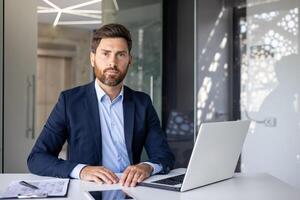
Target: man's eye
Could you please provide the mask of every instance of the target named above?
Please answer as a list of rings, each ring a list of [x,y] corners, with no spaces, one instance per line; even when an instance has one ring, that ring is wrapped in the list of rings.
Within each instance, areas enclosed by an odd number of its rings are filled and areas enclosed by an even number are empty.
[[[102,52],[102,55],[107,56],[109,55],[108,52]]]

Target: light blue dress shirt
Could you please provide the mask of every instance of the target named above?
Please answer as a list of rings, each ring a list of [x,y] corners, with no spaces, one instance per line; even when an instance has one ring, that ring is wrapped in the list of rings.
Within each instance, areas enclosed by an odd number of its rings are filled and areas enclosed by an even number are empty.
[[[109,97],[95,81],[95,88],[97,96],[98,102],[100,121],[101,126],[102,144],[102,165],[116,173],[120,173],[124,171],[130,164],[129,157],[127,152],[124,134],[124,125],[123,104],[123,100],[124,92],[123,88],[118,96],[112,101],[111,101]],[[82,168],[87,165],[79,164],[71,171],[70,177],[79,179],[79,175]],[[145,162],[153,167],[152,175],[158,173],[162,170],[162,166],[155,163]]]

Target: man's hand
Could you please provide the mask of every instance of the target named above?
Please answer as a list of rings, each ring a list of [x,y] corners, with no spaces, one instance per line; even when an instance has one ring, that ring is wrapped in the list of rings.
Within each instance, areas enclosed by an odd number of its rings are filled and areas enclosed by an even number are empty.
[[[120,180],[120,184],[123,186],[131,187],[135,187],[137,183],[139,183],[141,182],[150,176],[153,170],[152,166],[149,165],[145,163],[139,163],[141,164],[134,165],[127,167],[123,173],[123,175]]]
[[[99,183],[114,184],[118,182],[118,177],[110,170],[102,166],[85,166],[81,171],[79,176],[81,180],[92,181]]]

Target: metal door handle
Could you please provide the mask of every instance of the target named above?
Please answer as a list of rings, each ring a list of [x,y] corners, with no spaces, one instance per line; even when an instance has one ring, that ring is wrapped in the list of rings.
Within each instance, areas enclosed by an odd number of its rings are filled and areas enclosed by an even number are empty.
[[[31,78],[32,78],[32,139],[35,139],[35,98],[36,94],[35,96],[36,90],[36,81],[34,73]]]
[[[151,74],[150,79],[150,97],[153,102],[153,77]]]
[[[27,81],[26,79],[27,84],[26,91],[26,129],[26,138],[29,138],[30,133],[31,134],[31,138],[34,139],[35,139],[35,75],[30,75],[32,76],[27,76]],[[31,93],[32,95],[29,94]],[[31,118],[31,122],[30,120]]]

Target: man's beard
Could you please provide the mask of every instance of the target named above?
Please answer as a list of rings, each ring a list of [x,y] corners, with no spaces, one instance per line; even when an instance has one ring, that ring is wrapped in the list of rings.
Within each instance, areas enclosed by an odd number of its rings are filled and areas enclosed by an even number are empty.
[[[126,69],[123,73],[118,70],[116,66],[109,68],[106,69],[102,72],[98,69],[96,64],[94,62],[94,72],[96,77],[99,81],[105,85],[110,86],[116,86],[121,83],[124,79],[127,73],[128,68],[129,64]],[[113,74],[108,74],[105,72],[112,70],[117,73]]]

